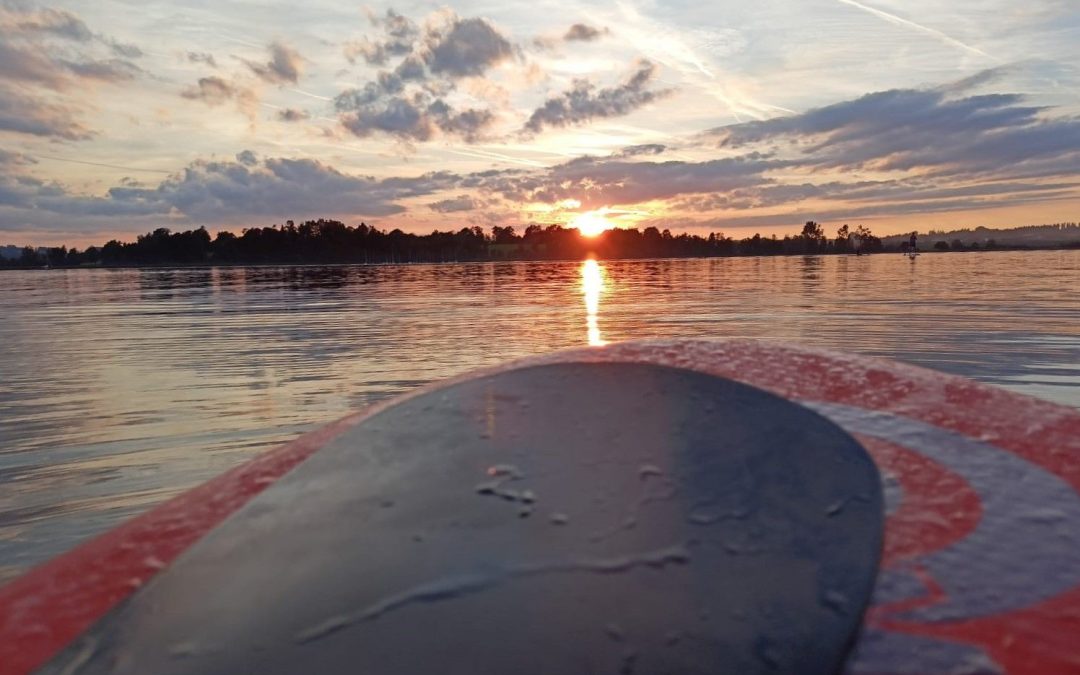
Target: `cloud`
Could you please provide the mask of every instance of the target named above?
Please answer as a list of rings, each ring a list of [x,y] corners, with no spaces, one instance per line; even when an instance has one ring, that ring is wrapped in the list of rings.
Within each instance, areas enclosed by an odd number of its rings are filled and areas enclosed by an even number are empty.
[[[129,61],[118,59],[110,59],[102,61],[76,62],[63,62],[70,72],[81,78],[116,83],[133,79],[142,70]]]
[[[575,41],[586,42],[595,41],[611,32],[606,28],[600,29],[581,23],[574,23],[563,36],[563,40],[567,42],[573,42]]]
[[[119,42],[111,38],[105,37],[101,38],[110,48],[114,53],[120,56],[131,59],[143,56],[143,51],[137,45]]]
[[[69,217],[74,217],[72,227],[80,227],[81,218],[120,218],[109,222],[119,227],[127,222],[139,226],[166,218],[189,222],[246,222],[253,218],[279,220],[289,217],[352,216],[387,216],[404,212],[400,200],[429,195],[455,186],[457,176],[440,171],[411,178],[379,178],[347,175],[319,161],[308,159],[260,158],[246,150],[233,161],[197,161],[153,187],[119,185],[108,190],[104,196],[84,196],[71,193],[60,185],[10,171],[0,172],[0,229],[16,229],[29,218],[65,227]]]
[[[367,137],[377,132],[388,134],[405,141],[423,142],[432,139],[438,130],[448,135],[460,137],[467,142],[477,142],[494,120],[494,114],[488,110],[470,109],[457,112],[440,98],[435,98],[425,92],[417,92],[408,96],[386,96],[376,95],[371,98],[356,92],[346,92],[335,101],[338,111],[348,111],[340,118],[343,125],[357,137]]]
[[[792,157],[801,157],[806,165],[818,169],[865,169],[901,172],[916,171],[955,176],[983,174],[1010,175],[1039,168],[1056,171],[1080,165],[1080,117],[1051,117],[1047,108],[1025,104],[1023,96],[1016,94],[962,95],[962,88],[952,86],[929,89],[898,89],[879,92],[783,118],[734,125],[710,130],[707,135],[717,138],[721,148],[771,147]],[[988,81],[989,75],[975,76],[961,82],[966,87]]]
[[[384,65],[388,59],[388,54],[382,45],[366,40],[348,42],[343,48],[343,53],[346,58],[351,64],[355,64],[358,58],[362,57],[369,65]]]
[[[480,109],[467,109],[457,113],[439,98],[428,107],[428,113],[434,116],[435,123],[445,134],[457,136],[470,143],[481,140],[486,129],[490,127],[496,117],[490,110]]]
[[[141,50],[136,46],[123,44],[105,35],[95,35],[80,18],[70,12],[51,9],[18,9],[18,4],[0,8],[0,79],[44,86],[57,90],[64,89],[75,84],[81,79],[116,82],[132,79],[141,70],[129,60],[142,55]],[[99,58],[94,55],[94,44],[106,46],[112,58]],[[75,44],[59,48],[49,40],[56,39]]]
[[[180,96],[186,99],[200,101],[211,107],[219,106],[231,101],[235,102],[237,110],[254,122],[258,109],[258,97],[255,90],[240,82],[228,80],[219,76],[211,76],[198,79],[197,84],[181,90]]]
[[[48,102],[19,90],[0,85],[0,131],[9,132],[74,141],[85,140],[94,136],[93,132],[76,120],[77,112],[62,104]]]
[[[13,33],[49,35],[79,42],[88,42],[93,38],[93,34],[84,22],[74,14],[66,11],[47,8],[35,10],[26,10],[20,11],[12,6],[0,7],[0,32],[7,34]]]
[[[606,28],[598,28],[582,23],[575,23],[570,26],[565,33],[557,35],[547,35],[535,37],[531,42],[533,47],[546,51],[555,50],[561,43],[584,42],[594,42],[610,34],[610,30]]]
[[[401,97],[393,97],[373,103],[357,105],[352,112],[341,117],[341,122],[350,132],[359,137],[367,137],[376,132],[383,132],[404,139],[418,141],[426,141],[432,137],[436,126],[426,111],[426,106],[422,98],[415,97],[411,100]]]
[[[384,17],[372,15],[371,20],[373,24],[383,29],[383,36],[377,40],[365,39],[347,43],[343,52],[350,63],[354,63],[358,57],[362,57],[369,65],[383,65],[391,58],[403,56],[411,53],[420,34],[420,28],[409,19],[399,14],[392,9],[388,9]]]
[[[584,208],[633,204],[655,200],[667,200],[681,195],[721,192],[768,184],[773,181],[766,174],[771,171],[792,166],[791,162],[774,159],[756,152],[741,156],[697,162],[677,161],[658,162],[648,161],[625,161],[619,157],[605,158],[582,157],[542,171],[507,171],[490,174],[475,174],[463,180],[462,184],[499,194],[510,201],[554,204],[567,199],[578,199]]]
[[[480,18],[459,19],[455,18],[448,29],[430,31],[428,35],[428,50],[424,59],[432,73],[446,75],[452,78],[481,75],[489,68],[514,56],[514,49],[510,41],[484,19]]]
[[[80,43],[88,43],[95,40],[106,46],[115,54],[127,58],[137,58],[143,55],[142,50],[136,45],[119,42],[109,36],[93,33],[82,19],[68,11],[49,8],[33,9],[21,8],[17,5],[0,6],[0,33],[25,39],[48,37],[57,38]]]
[[[121,84],[132,80],[143,71],[126,57],[136,57],[142,53],[137,47],[122,44],[104,35],[94,34],[82,20],[71,12],[51,9],[33,9],[19,3],[0,3],[0,131],[65,140],[84,140],[95,134],[76,120],[84,107],[73,102],[87,98],[67,95],[61,100],[53,93],[87,89],[89,84]]]
[[[667,145],[653,143],[651,144],[642,144],[629,146],[625,147],[612,155],[615,157],[628,157],[644,155],[656,155],[661,154],[667,150]]]
[[[405,81],[399,74],[383,71],[377,74],[376,80],[366,83],[362,89],[351,89],[341,92],[334,100],[335,109],[339,111],[352,111],[378,102],[385,97],[399,94],[404,91]]]
[[[913,209],[934,207],[941,200],[948,200],[952,203],[965,198],[970,206],[976,206],[981,202],[1004,198],[1013,203],[1018,197],[1040,193],[1054,193],[1074,189],[1078,186],[1075,182],[1043,183],[1039,182],[1001,181],[950,186],[941,186],[937,182],[917,179],[897,179],[899,180],[808,183],[788,184],[771,184],[719,193],[688,196],[675,202],[673,206],[676,210],[698,212],[722,209],[751,210],[782,206],[793,207],[807,200],[845,202],[851,204],[846,207],[852,215],[866,215],[866,209],[888,204],[900,212],[907,212]]]
[[[218,65],[213,55],[208,53],[188,51],[186,57],[188,61],[194,63],[204,63],[216,69]]]
[[[21,48],[6,40],[0,42],[0,80],[15,81],[42,85],[54,89],[64,88],[70,81],[70,74],[66,68],[52,59],[42,50],[29,47]]]
[[[461,107],[448,101],[460,78],[481,75],[492,66],[516,54],[513,44],[486,20],[477,18],[462,19],[448,10],[430,16],[423,31],[409,19],[390,10],[384,17],[373,16],[372,22],[383,29],[379,39],[350,43],[346,55],[363,56],[368,63],[386,65],[392,56],[401,58],[392,69],[379,71],[374,78],[361,86],[343,91],[333,101],[343,127],[358,137],[386,134],[407,143],[425,142],[440,136],[455,137],[471,143],[484,139],[497,118],[496,111],[489,107]]]
[[[237,154],[236,157],[237,162],[245,166],[256,166],[258,163],[257,155],[251,150],[244,150]]]
[[[1012,195],[1006,200],[993,198],[913,201],[906,203],[885,203],[850,205],[840,205],[834,208],[792,208],[784,212],[774,213],[759,213],[752,209],[743,212],[706,219],[694,219],[682,214],[676,218],[662,217],[645,222],[658,227],[668,227],[672,229],[701,229],[742,228],[801,225],[809,216],[820,222],[833,224],[846,223],[863,218],[915,215],[924,217],[931,214],[975,211],[1005,206],[1044,204],[1059,200],[1076,200],[1076,194],[1075,190]]]
[[[193,100],[201,100],[212,106],[220,105],[234,98],[250,95],[249,90],[234,84],[220,77],[212,76],[198,79],[197,85],[187,88],[180,93],[182,97]]]
[[[431,76],[453,79],[481,75],[493,66],[513,57],[517,51],[512,42],[487,20],[482,18],[461,18],[449,10],[436,12],[429,16],[424,29],[410,19],[390,9],[383,16],[371,15],[372,24],[381,29],[379,36],[346,43],[344,50],[345,56],[352,64],[360,57],[370,65],[384,66],[393,58],[407,57],[409,73],[414,77],[404,79],[425,79]]]
[[[0,42],[0,80],[15,81],[30,85],[37,85],[56,90],[67,89],[80,80],[88,79],[115,83],[133,79],[141,70],[130,61],[119,59],[95,60],[91,59],[75,60],[60,58],[39,46],[28,45],[20,46],[10,42]]]
[[[657,67],[651,62],[643,60],[638,62],[635,71],[619,86],[597,90],[595,85],[584,79],[575,80],[572,88],[555,97],[547,99],[544,104],[533,112],[525,126],[526,131],[537,133],[548,127],[563,127],[581,124],[597,118],[605,118],[626,115],[641,107],[670,94],[672,90],[652,90],[647,87],[655,78]]]
[[[721,127],[708,132],[725,153],[742,152],[732,157],[703,161],[644,161],[638,158],[663,152],[665,145],[647,144],[625,148],[605,158],[581,158],[541,171],[508,171],[473,179],[480,190],[498,193],[510,201],[554,204],[563,199],[579,199],[586,208],[636,204],[653,200],[669,201],[673,211],[739,210],[792,207],[812,200],[818,210],[823,202],[835,204],[833,211],[864,215],[887,212],[890,204],[903,213],[946,208],[948,204],[966,203],[972,208],[1028,203],[1038,199],[1076,198],[1080,183],[1072,178],[1080,172],[1080,118],[1053,114],[1050,109],[1026,105],[1018,94],[955,96],[955,86],[931,89],[879,92],[786,118]],[[843,180],[846,173],[868,169],[890,176],[875,182]]]
[[[72,194],[62,186],[7,172],[0,199],[0,227],[12,227],[31,214],[39,220],[48,218],[48,214],[94,218],[112,216],[142,224],[152,217],[213,224],[246,222],[250,219],[354,215],[359,216],[390,216],[404,212],[403,200],[459,190],[456,196],[428,203],[429,209],[442,214],[482,209],[487,202],[476,193],[499,194],[512,201],[553,203],[570,198],[578,199],[585,208],[674,197],[681,194],[734,189],[763,182],[763,174],[781,164],[758,155],[698,163],[680,162],[637,162],[584,158],[547,169],[531,171],[487,171],[463,175],[447,172],[434,172],[415,177],[378,178],[347,175],[321,162],[308,159],[261,158],[246,150],[230,161],[197,161],[153,187],[118,185],[99,197]],[[66,222],[56,216],[51,222]]]
[[[276,116],[279,121],[288,122],[296,122],[306,120],[312,116],[306,111],[290,108],[286,108],[278,111]]]
[[[266,82],[273,84],[297,83],[303,71],[303,59],[297,51],[281,42],[275,41],[269,47],[271,58],[269,62],[262,64],[246,61],[245,62],[255,75]]]
[[[0,148],[0,168],[7,168],[19,166],[25,166],[38,163],[34,158],[23,153],[8,151]]]
[[[481,203],[469,195],[460,195],[460,196],[435,202],[428,205],[431,210],[441,213],[451,213],[471,211],[480,207]]]

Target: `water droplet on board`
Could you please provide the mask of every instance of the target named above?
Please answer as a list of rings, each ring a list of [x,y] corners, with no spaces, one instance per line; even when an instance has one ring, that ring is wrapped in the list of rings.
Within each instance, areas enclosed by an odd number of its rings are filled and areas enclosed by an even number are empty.
[[[624,633],[621,627],[615,623],[610,623],[606,625],[604,630],[608,637],[617,642],[622,642],[624,639]]]
[[[718,522],[723,518],[722,514],[714,512],[703,511],[699,512],[692,512],[687,518],[688,522],[695,525],[711,525]]]
[[[195,642],[188,641],[174,644],[170,646],[167,651],[168,655],[172,658],[186,658],[192,656],[197,655],[199,651],[198,646]]]
[[[149,556],[144,559],[143,563],[146,567],[157,570],[163,569],[166,565],[166,563],[158,558],[154,556]]]
[[[755,654],[759,660],[771,669],[779,669],[781,665],[781,654],[778,648],[771,639],[761,636],[755,645]]]
[[[1059,510],[1053,509],[1034,509],[1023,513],[1022,517],[1026,520],[1038,523],[1050,524],[1063,521],[1067,519],[1067,514]]]
[[[642,464],[638,471],[639,477],[644,480],[651,476],[659,476],[663,475],[663,471],[654,465],[650,464]]]
[[[524,477],[524,474],[515,465],[507,464],[500,464],[489,467],[486,472],[490,477],[508,477],[514,479],[519,479]]]
[[[828,590],[823,593],[820,601],[822,605],[827,607],[838,614],[845,614],[849,602],[847,596],[840,592],[835,590]]]

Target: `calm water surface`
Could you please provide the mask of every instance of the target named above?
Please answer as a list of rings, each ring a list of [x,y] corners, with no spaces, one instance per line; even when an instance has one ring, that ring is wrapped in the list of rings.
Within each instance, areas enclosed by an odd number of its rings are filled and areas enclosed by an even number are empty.
[[[416,266],[40,271],[0,273],[0,580],[67,548],[131,515],[324,421],[427,382],[516,357],[607,341],[664,337],[743,337],[783,340],[893,358],[963,375],[1080,408],[1080,250],[1063,252],[927,254],[912,262],[903,256],[750,258],[616,262],[469,264]]]

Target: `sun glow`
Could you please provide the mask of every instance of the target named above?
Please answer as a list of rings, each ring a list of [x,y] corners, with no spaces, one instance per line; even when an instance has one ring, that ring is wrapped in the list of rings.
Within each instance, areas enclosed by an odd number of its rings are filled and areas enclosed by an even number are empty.
[[[585,212],[578,215],[570,222],[571,227],[578,229],[583,236],[590,237],[594,237],[609,229],[611,229],[616,226],[605,217],[605,210],[601,210]]]

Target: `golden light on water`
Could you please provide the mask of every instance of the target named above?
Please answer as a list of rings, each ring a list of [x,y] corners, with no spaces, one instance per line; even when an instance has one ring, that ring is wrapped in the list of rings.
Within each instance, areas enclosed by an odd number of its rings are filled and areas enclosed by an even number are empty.
[[[583,262],[581,269],[582,289],[586,311],[587,342],[591,346],[602,346],[607,343],[602,340],[598,322],[598,314],[601,294],[604,289],[604,271],[601,265],[594,259],[590,259]]]
[[[594,237],[605,231],[614,227],[614,224],[609,221],[605,216],[605,210],[602,209],[597,211],[590,211],[577,215],[570,223],[571,227],[578,229],[583,236],[590,237]]]

